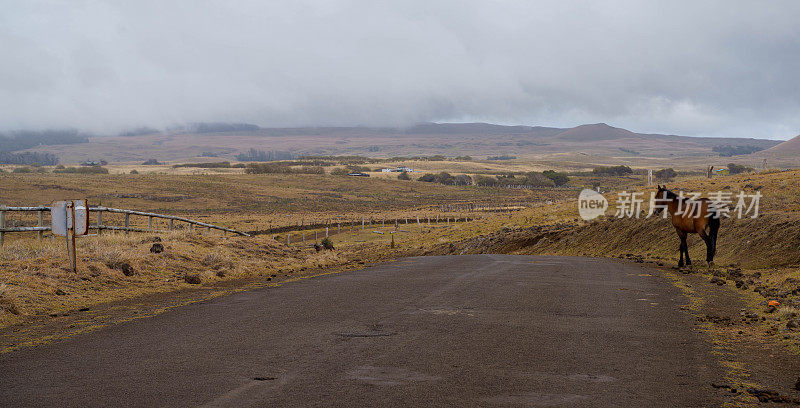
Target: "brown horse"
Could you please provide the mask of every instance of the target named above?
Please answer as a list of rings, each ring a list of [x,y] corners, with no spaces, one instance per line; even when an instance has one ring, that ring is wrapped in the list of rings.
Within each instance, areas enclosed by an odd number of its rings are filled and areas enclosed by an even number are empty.
[[[655,213],[659,215],[665,207],[669,214],[673,225],[681,241],[680,248],[680,260],[678,266],[684,267],[684,253],[687,266],[692,264],[688,252],[687,237],[689,233],[697,233],[707,245],[707,260],[709,267],[713,267],[716,251],[717,237],[720,226],[720,216],[719,212],[708,199],[702,198],[695,200],[680,196],[666,189],[666,186],[659,185],[655,198]]]

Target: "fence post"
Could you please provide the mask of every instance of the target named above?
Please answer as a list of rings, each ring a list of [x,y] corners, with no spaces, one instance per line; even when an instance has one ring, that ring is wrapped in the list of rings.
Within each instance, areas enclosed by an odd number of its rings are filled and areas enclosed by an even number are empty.
[[[37,226],[42,227],[43,225],[43,211],[39,210],[41,211],[38,211],[38,221]],[[37,241],[41,243],[43,239],[43,231],[37,231]]]
[[[194,230],[194,225],[193,223],[189,223],[189,228],[190,232],[193,232]]]
[[[328,238],[329,236],[329,229],[327,226],[325,229],[325,237]]]
[[[172,231],[174,227],[174,221],[175,220],[171,219],[169,221],[169,228],[168,226],[169,231]]]
[[[364,230],[365,226],[365,221],[364,217],[362,217],[362,221],[361,224],[362,228],[360,229]]]
[[[0,211],[0,228],[5,228],[5,211],[1,210]],[[0,246],[4,246],[4,239],[5,233],[1,231],[0,232]]]
[[[148,231],[152,231],[153,216],[148,216]]]
[[[129,234],[129,232],[127,229],[128,227],[129,229],[129,218],[130,214],[126,212],[124,220],[124,225],[126,229],[125,231],[125,234]]]

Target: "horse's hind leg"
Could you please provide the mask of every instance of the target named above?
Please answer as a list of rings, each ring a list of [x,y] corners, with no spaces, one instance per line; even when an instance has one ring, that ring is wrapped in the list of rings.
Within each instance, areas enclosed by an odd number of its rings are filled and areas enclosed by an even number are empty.
[[[684,237],[682,245],[683,245],[686,261],[686,265],[689,266],[693,265],[692,264],[690,257],[689,258],[688,245],[687,239],[688,238]]]
[[[713,266],[714,250],[714,243],[711,237],[704,230],[700,230],[698,234],[703,240],[705,242],[707,249],[707,262],[709,265],[709,267]]]

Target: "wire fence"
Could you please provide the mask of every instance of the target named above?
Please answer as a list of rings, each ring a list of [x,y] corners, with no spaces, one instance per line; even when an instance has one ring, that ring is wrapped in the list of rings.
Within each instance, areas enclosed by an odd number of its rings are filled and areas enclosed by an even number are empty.
[[[155,232],[164,231],[164,229],[158,229],[155,220],[167,220],[167,231],[183,228],[183,225],[176,225],[176,222],[186,224],[189,230],[196,228],[204,228],[208,230],[217,230],[244,236],[251,236],[248,233],[183,217],[131,210],[99,206],[95,206],[88,209],[89,217],[94,212],[96,223],[88,225],[90,230],[95,230],[100,234],[105,230],[132,232]],[[0,246],[4,243],[6,233],[36,232],[39,240],[43,240],[44,232],[52,230],[52,225],[45,225],[45,213],[50,213],[50,207],[45,206],[23,207],[0,206]],[[11,212],[36,213],[36,226],[25,226],[9,225],[6,214]],[[105,214],[118,214],[122,216],[123,225],[109,225],[104,222],[104,215]],[[131,216],[147,217],[147,227],[131,226]]]

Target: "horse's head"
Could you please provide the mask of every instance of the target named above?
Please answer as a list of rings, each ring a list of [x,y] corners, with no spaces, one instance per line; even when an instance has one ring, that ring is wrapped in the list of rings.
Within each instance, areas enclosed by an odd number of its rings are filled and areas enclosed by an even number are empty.
[[[654,213],[660,215],[662,211],[672,199],[673,193],[667,190],[666,186],[658,185],[658,189],[655,195],[654,206],[655,204]]]

